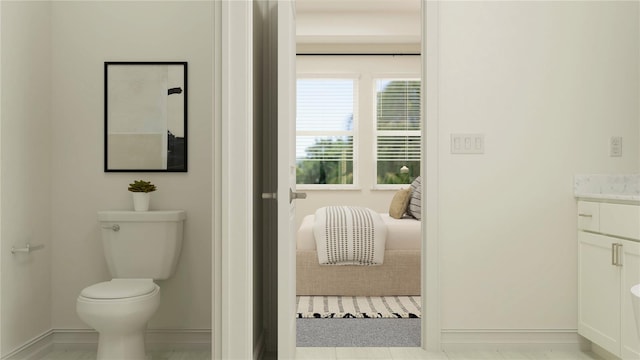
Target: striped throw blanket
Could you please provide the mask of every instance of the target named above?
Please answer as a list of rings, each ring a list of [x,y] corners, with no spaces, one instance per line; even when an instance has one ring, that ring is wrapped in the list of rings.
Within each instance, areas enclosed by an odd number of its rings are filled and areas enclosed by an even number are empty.
[[[319,263],[323,265],[381,265],[383,262],[387,229],[379,214],[370,209],[362,207],[338,206],[331,206],[318,209],[315,214],[314,234]]]

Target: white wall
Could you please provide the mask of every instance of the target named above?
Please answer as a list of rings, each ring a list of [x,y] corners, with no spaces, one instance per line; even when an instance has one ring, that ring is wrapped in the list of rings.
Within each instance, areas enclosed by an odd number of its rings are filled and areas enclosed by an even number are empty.
[[[0,238],[0,285],[2,292],[0,316],[2,332],[0,357],[6,355],[21,345],[51,328],[51,259],[52,243],[50,234],[51,226],[50,146],[51,120],[50,116],[51,100],[51,42],[49,34],[51,5],[48,1],[28,2],[11,2],[1,1],[0,5],[1,63],[0,85],[2,92],[0,104],[1,133],[0,184],[1,201]],[[22,247],[28,242],[46,247],[30,254],[11,254],[11,246]]]
[[[356,133],[356,165],[358,173],[358,190],[306,190],[304,185],[298,185],[298,189],[308,194],[307,199],[296,203],[296,219],[298,228],[304,216],[315,213],[318,208],[330,205],[354,205],[368,207],[380,213],[387,213],[391,200],[397,190],[388,190],[374,189],[376,180],[376,165],[374,161],[375,151],[375,90],[374,77],[391,77],[395,76],[420,78],[420,56],[308,56],[297,56],[296,62],[298,76],[321,74],[355,76],[358,84],[357,94],[358,98],[357,120],[355,125],[358,129]]]
[[[212,160],[213,42],[213,2],[182,1],[114,2],[109,1],[69,2],[55,1],[53,5],[52,26],[53,51],[52,164],[53,197],[51,211],[53,215],[53,281],[52,324],[57,329],[88,328],[75,313],[76,297],[83,288],[94,283],[110,279],[103,256],[96,211],[108,209],[132,209],[131,198],[126,185],[136,179],[149,179],[159,187],[152,196],[151,209],[183,209],[187,212],[182,253],[176,274],[171,279],[158,282],[162,292],[161,306],[150,322],[150,328],[175,329],[211,329]],[[136,61],[187,61],[189,66],[188,131],[189,173],[103,173],[103,61]]]
[[[439,185],[439,227],[442,313],[443,330],[550,329],[577,329],[576,206],[572,186],[574,173],[631,173],[640,171],[639,140],[639,2],[442,2],[439,6]],[[449,135],[459,133],[485,133],[485,155],[450,155]],[[614,135],[623,136],[623,158],[608,157],[608,139]]]

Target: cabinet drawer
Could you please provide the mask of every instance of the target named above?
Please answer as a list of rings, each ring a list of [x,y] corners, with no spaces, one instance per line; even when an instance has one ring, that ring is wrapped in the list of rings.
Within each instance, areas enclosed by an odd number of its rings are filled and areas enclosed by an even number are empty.
[[[584,201],[578,201],[578,229],[582,230],[595,231],[600,231],[600,203]]]
[[[607,234],[640,240],[640,206],[619,204],[600,203],[600,232]]]

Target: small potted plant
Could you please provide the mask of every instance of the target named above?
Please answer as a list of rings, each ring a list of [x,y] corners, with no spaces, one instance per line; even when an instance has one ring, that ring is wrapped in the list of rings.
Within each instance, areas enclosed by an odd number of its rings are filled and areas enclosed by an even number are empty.
[[[134,211],[148,211],[149,207],[150,197],[150,193],[157,190],[157,187],[148,181],[140,180],[134,180],[133,184],[129,184],[128,190],[133,193]]]

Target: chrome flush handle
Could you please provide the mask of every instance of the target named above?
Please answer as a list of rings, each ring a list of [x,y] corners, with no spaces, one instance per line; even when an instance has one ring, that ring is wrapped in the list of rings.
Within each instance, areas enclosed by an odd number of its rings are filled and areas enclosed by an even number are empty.
[[[303,192],[293,192],[291,188],[290,189],[290,194],[289,192],[290,198],[290,204],[293,200],[298,199],[305,199],[307,198],[307,194]]]
[[[120,230],[120,226],[117,224],[115,224],[111,226],[105,226],[101,227],[104,229],[108,229],[112,230],[116,232]]]

